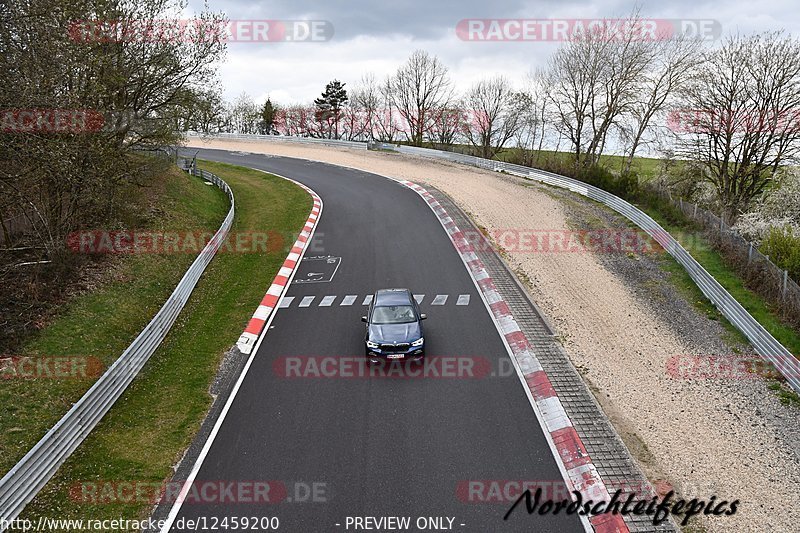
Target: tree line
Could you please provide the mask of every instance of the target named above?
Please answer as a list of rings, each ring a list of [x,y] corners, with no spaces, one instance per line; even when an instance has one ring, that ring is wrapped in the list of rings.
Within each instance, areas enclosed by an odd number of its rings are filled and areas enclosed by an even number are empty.
[[[392,74],[379,81],[373,73],[365,73],[350,87],[338,80],[330,81],[319,98],[310,103],[279,104],[269,100],[259,108],[245,92],[230,105],[216,97],[214,120],[189,118],[184,128],[208,133],[219,132],[277,134],[365,141],[399,142],[445,149],[468,148],[471,153],[490,159],[513,149],[521,164],[539,164],[543,149],[570,153],[571,166],[579,172],[596,167],[606,153],[625,157],[620,173],[630,175],[636,155],[657,153],[667,158],[691,162],[682,177],[712,188],[715,206],[730,222],[749,209],[779,176],[783,168],[796,162],[800,143],[800,42],[781,31],[729,36],[715,46],[694,38],[674,36],[645,40],[637,30],[640,15],[633,13],[628,24],[594,30],[561,45],[543,67],[514,82],[503,76],[490,75],[459,92],[442,60],[423,50],[417,50]]]

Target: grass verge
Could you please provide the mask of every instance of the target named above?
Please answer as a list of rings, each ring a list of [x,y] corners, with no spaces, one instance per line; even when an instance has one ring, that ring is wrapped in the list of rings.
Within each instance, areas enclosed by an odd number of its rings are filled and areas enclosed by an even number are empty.
[[[800,354],[800,333],[782,320],[776,312],[758,294],[746,287],[742,279],[725,261],[721,254],[715,250],[699,229],[690,223],[682,223],[675,220],[671,214],[662,212],[657,206],[649,204],[639,205],[640,209],[644,210],[685,247],[689,252],[755,319],[793,354]],[[707,299],[682,267],[673,260],[665,264],[665,268],[672,273],[672,278],[682,291],[710,318],[722,318],[728,329],[747,342],[743,335],[731,325]]]
[[[140,254],[101,257],[96,265],[104,271],[94,289],[80,294],[56,312],[54,319],[43,329],[37,332],[23,345],[20,354],[38,362],[61,356],[94,358],[106,369],[124,350],[158,310],[194,259],[192,253],[174,254]],[[0,412],[0,469],[5,473],[22,457],[94,382],[96,376],[86,379],[0,379],[0,401],[4,407]],[[215,187],[204,186],[202,180],[191,177],[175,168],[149,186],[161,199],[157,214],[144,227],[148,230],[169,233],[188,229],[215,231],[228,210],[228,202],[223,193]]]
[[[268,174],[231,165],[203,162],[201,166],[225,179],[233,189],[237,205],[233,232],[263,232],[283,237],[280,247],[268,246],[269,253],[221,253],[211,262],[169,335],[134,382],[82,445],[61,468],[53,479],[25,510],[23,517],[50,516],[101,519],[139,519],[148,516],[152,504],[143,498],[129,498],[115,490],[94,501],[81,501],[69,492],[84,483],[126,482],[159,484],[171,476],[173,465],[190,443],[211,404],[208,390],[224,353],[236,340],[285,258],[289,248],[302,227],[311,208],[312,200],[307,193],[292,183]],[[87,335],[101,345],[105,340],[87,327]],[[141,295],[126,303],[133,307],[142,303]]]

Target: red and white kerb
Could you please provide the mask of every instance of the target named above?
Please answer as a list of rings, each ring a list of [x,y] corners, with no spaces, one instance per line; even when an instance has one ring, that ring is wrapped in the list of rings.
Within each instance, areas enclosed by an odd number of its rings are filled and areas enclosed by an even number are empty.
[[[313,207],[302,230],[282,266],[237,342],[237,346],[242,353],[250,354],[269,317],[278,304],[280,298],[288,286],[290,279],[297,267],[310,239],[312,233],[317,223],[322,207],[322,203],[318,195],[312,190],[304,185],[293,180],[290,180],[308,192],[313,197]]]
[[[503,299],[474,249],[441,204],[424,188],[410,181],[398,180],[402,184],[418,193],[432,209],[445,228],[458,252],[466,264],[485,298],[498,325],[520,368],[532,397],[541,415],[541,419],[549,434],[558,453],[556,460],[561,462],[568,476],[567,484],[582,494],[584,500],[609,501],[610,495],[556,393],[547,375],[543,370],[526,337],[515,320],[508,305]],[[602,514],[589,518],[594,530],[599,533],[627,533],[629,529],[620,515]]]

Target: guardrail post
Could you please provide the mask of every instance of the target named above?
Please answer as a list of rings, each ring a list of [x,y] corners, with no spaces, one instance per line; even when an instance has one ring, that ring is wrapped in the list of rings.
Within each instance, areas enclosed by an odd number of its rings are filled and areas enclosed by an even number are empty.
[[[783,274],[782,295],[784,300],[786,299],[788,286],[788,270],[784,270]]]

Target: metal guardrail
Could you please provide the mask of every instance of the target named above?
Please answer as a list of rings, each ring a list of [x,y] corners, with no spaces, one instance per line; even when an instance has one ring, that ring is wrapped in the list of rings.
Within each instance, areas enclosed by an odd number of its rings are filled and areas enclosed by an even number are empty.
[[[338,146],[358,147],[375,150],[386,150],[440,160],[444,160],[499,172],[504,172],[569,190],[599,202],[628,218],[652,237],[684,268],[703,293],[730,322],[746,336],[759,355],[771,363],[783,376],[794,390],[800,394],[800,362],[733,298],[677,241],[652,218],[628,202],[608,192],[583,182],[553,173],[519,165],[452,152],[379,142],[363,143],[327,139],[322,140],[271,135],[267,136],[255,135],[221,134],[209,137],[233,138],[247,140],[265,139],[274,141],[309,142]]]
[[[758,354],[767,360],[780,372],[795,391],[800,394],[800,362],[730,295],[677,241],[652,218],[628,202],[604,190],[574,179],[548,172],[518,165],[460,154],[423,148],[377,143],[378,148],[430,158],[447,160],[477,167],[511,174],[538,181],[561,188],[565,188],[604,204],[636,224],[658,242],[687,272],[704,294],[729,321],[746,336]]]
[[[220,227],[186,272],[171,295],[149,323],[123,353],[93,385],[45,435],[0,481],[0,524],[11,522],[35,496],[105,415],[133,380],[164,339],[186,303],[198,280],[227,236],[233,221],[235,209],[234,195],[228,184],[216,176],[205,171],[198,171],[184,160],[183,169],[214,184],[226,193],[230,202],[230,209]],[[0,531],[5,529],[0,525]]]

